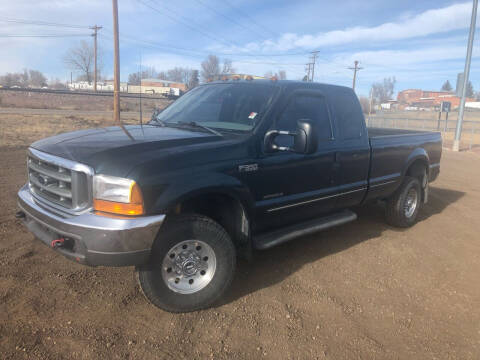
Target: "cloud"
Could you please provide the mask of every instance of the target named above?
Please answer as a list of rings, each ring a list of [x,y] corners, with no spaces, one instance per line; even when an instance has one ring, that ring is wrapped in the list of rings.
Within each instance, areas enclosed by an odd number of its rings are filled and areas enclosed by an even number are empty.
[[[247,43],[243,48],[230,48],[230,51],[241,51],[245,52],[256,51],[286,51],[298,48],[312,49],[327,46],[343,45],[356,42],[373,42],[402,40],[426,36],[465,28],[469,26],[472,7],[470,2],[456,4],[442,8],[428,10],[416,15],[404,16],[397,22],[390,22],[371,27],[353,27],[341,30],[336,30],[315,34],[300,35],[292,33],[283,34],[279,39],[260,42],[253,42]]]

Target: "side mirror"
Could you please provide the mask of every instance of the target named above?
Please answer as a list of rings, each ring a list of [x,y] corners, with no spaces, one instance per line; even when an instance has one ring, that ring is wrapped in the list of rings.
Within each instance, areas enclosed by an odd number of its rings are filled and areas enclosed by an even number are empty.
[[[297,121],[297,128],[295,132],[276,130],[272,130],[267,132],[264,139],[265,150],[266,152],[289,151],[297,153],[310,154],[315,152],[317,148],[317,141],[316,136],[313,130],[312,122],[307,119],[302,119]],[[280,146],[275,143],[275,138],[280,135],[285,135],[293,137],[293,147],[288,147]]]

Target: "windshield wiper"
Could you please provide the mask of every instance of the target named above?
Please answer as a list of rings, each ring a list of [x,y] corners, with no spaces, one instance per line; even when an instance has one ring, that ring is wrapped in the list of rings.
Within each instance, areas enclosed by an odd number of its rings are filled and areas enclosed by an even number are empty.
[[[194,121],[189,121],[191,122],[179,122],[176,124],[191,126],[191,127],[200,128],[208,131],[218,136],[222,136],[222,134],[215,130],[211,128],[201,124]]]

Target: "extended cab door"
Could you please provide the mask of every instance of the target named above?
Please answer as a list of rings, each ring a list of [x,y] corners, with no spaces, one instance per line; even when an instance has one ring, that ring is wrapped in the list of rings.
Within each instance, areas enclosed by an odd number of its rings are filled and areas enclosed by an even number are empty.
[[[339,167],[336,208],[347,208],[361,203],[366,193],[367,189],[368,178],[370,162],[370,144],[363,114],[360,104],[356,95],[351,89],[346,89],[339,88],[329,100],[332,105],[334,121],[337,129],[339,146],[336,150],[335,155],[336,162]]]
[[[318,148],[314,154],[300,154],[286,151],[264,154],[259,161],[259,169],[255,176],[257,180],[254,185],[256,200],[256,218],[257,230],[263,230],[269,227],[278,227],[315,217],[321,214],[331,211],[335,206],[335,197],[331,195],[337,182],[335,161],[336,143],[329,107],[323,93],[315,90],[297,90],[285,99],[283,108],[279,110],[274,119],[271,129],[290,131],[296,131],[297,121],[301,119],[311,119],[318,141]],[[286,135],[279,135],[275,141],[277,145],[289,147],[293,145],[293,137]]]

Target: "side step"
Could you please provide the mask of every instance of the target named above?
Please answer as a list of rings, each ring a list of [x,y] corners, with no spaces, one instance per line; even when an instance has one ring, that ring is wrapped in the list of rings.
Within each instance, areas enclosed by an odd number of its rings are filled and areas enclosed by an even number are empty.
[[[310,234],[333,227],[353,221],[357,219],[357,215],[353,212],[349,210],[345,210],[340,212],[317,219],[283,228],[264,234],[254,237],[253,242],[255,248],[261,250],[267,249],[296,238],[302,236]]]

